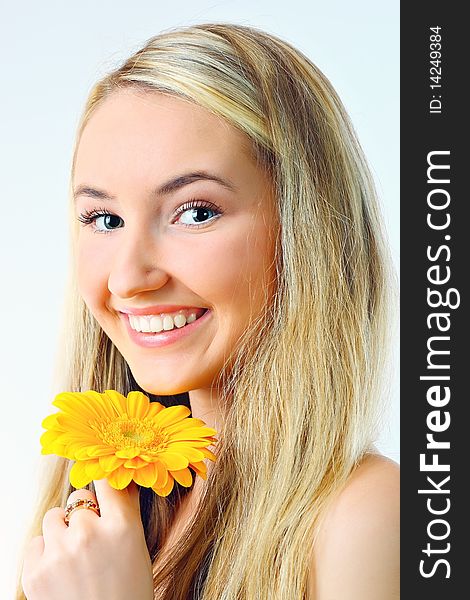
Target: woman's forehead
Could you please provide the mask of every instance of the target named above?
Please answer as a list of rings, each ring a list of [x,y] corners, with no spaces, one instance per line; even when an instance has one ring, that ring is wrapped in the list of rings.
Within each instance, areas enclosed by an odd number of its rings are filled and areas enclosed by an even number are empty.
[[[77,152],[92,151],[94,147],[97,152],[116,150],[124,151],[128,154],[139,152],[145,154],[151,151],[153,157],[176,155],[179,160],[186,154],[209,153],[232,156],[242,153],[249,159],[251,144],[248,137],[225,120],[196,104],[177,97],[155,92],[140,92],[121,90],[110,95],[96,108],[83,130]]]

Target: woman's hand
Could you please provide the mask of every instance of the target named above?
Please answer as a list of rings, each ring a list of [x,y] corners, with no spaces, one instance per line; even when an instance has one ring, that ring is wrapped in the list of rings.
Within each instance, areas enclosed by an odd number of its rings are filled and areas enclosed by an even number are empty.
[[[93,500],[100,507],[100,517],[91,509],[76,509],[70,515],[69,527],[64,523],[65,510],[59,506],[48,510],[43,519],[43,535],[34,537],[26,548],[21,581],[27,600],[148,600],[153,600],[153,586],[152,565],[146,544],[141,520],[138,488],[133,480],[124,490],[117,490],[110,486],[106,479],[94,481],[97,498],[91,491],[84,489],[76,490],[69,496],[68,504],[80,498]]]

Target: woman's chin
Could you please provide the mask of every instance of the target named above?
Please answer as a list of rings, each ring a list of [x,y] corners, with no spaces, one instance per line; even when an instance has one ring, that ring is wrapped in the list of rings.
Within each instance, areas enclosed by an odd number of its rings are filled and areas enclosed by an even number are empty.
[[[172,382],[168,381],[161,381],[157,382],[154,380],[150,382],[143,381],[134,376],[134,378],[140,387],[145,393],[160,396],[168,396],[172,395],[181,394],[187,392],[189,388],[183,383]]]
[[[142,363],[135,365],[128,362],[133,377],[142,390],[147,394],[166,396],[186,393],[192,390],[204,389],[212,387],[214,378],[218,372],[211,370],[211,365],[207,363],[204,370],[201,369],[197,362],[184,365],[181,369],[181,360],[179,366],[175,365],[174,371],[177,371],[172,375],[168,369],[161,366],[151,365],[146,365],[144,369]]]

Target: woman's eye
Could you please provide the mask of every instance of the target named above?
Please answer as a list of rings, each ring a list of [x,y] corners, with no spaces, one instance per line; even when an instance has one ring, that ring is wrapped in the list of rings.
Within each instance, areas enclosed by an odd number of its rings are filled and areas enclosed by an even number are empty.
[[[178,222],[185,226],[196,228],[214,220],[221,216],[222,212],[220,208],[212,204],[209,204],[202,201],[192,201],[180,207],[177,213]]]
[[[101,230],[108,231],[119,227],[119,223],[123,220],[116,215],[108,213],[97,217],[95,221],[95,228],[100,229],[97,224],[101,218],[102,219],[101,224],[102,222],[103,229]]]
[[[123,222],[121,218],[105,210],[97,209],[92,209],[94,210],[84,212],[79,215],[78,220],[85,225],[92,225],[93,232],[100,233],[108,233],[119,227],[119,222]]]

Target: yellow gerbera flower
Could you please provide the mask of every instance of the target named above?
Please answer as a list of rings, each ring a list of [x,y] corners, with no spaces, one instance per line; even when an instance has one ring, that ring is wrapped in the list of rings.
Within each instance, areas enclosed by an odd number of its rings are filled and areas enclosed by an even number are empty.
[[[70,483],[76,488],[84,487],[93,480],[106,478],[114,489],[124,489],[133,479],[139,486],[150,487],[160,496],[167,496],[173,489],[175,480],[183,486],[188,487],[193,483],[190,468],[204,479],[208,478],[204,457],[214,461],[217,457],[206,447],[218,441],[214,436],[217,432],[208,426],[200,419],[188,417],[190,409],[182,404],[165,408],[160,402],[150,402],[147,396],[137,391],[131,391],[126,397],[114,390],[105,390],[104,394],[90,390],[85,392],[66,392],[58,394],[52,403],[62,411],[51,415],[43,420],[42,427],[48,430],[41,435],[42,454],[56,454],[76,461],[70,472]]]

